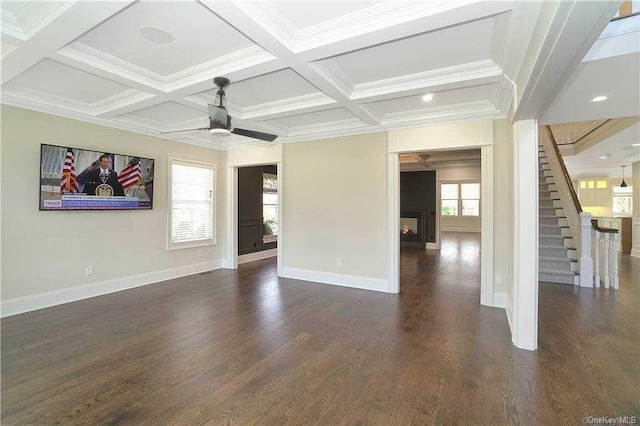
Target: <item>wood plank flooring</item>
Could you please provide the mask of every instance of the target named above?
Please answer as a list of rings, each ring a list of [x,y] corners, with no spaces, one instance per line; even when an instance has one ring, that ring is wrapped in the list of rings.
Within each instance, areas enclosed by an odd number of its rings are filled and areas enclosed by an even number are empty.
[[[544,425],[579,424],[587,417],[640,415],[639,261],[622,255],[620,290],[588,290],[555,284],[540,284],[540,349],[534,353],[513,348],[504,310],[479,306],[479,234],[447,234],[441,252],[412,249],[402,249],[401,295],[392,295],[277,278],[273,259],[243,265],[236,271],[220,270],[7,318],[2,321],[2,425],[127,424],[135,425],[200,424],[269,425],[273,424],[468,425]]]

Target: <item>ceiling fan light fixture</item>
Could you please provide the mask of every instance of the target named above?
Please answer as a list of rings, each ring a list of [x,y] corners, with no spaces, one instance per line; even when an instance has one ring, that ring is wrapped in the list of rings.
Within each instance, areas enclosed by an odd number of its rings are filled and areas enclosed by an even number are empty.
[[[433,100],[434,96],[434,94],[432,93],[428,93],[424,95],[423,94],[422,100],[425,102],[431,102]]]
[[[229,129],[221,128],[213,128],[211,129],[210,130],[210,134],[215,136],[222,137],[230,136],[231,132]]]

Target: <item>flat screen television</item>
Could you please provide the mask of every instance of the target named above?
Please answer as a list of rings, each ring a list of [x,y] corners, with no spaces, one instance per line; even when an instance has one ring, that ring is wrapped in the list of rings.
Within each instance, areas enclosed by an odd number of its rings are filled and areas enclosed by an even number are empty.
[[[135,156],[88,150],[70,147],[41,144],[40,171],[40,191],[39,208],[44,211],[55,210],[145,210],[152,209],[153,201],[154,160]]]

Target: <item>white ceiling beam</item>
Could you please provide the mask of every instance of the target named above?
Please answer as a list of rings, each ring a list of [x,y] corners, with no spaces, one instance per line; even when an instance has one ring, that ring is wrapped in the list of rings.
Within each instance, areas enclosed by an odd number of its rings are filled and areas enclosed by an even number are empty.
[[[527,66],[523,67],[517,81],[517,90],[518,102],[515,116],[516,120],[541,118],[573,74],[585,55],[606,26],[622,1],[584,1],[574,0],[554,3],[544,3],[541,10],[541,19],[537,21],[533,39],[523,60]]]
[[[266,29],[258,25],[235,4],[228,2],[218,2],[210,0],[204,0],[200,2],[237,29],[249,37],[257,44],[268,52],[277,57],[313,85],[330,97],[337,101],[337,106],[347,109],[357,118],[370,125],[379,125],[378,118],[352,101],[333,85],[319,74],[303,60],[297,57],[293,52]]]
[[[39,62],[44,58],[52,55],[59,49],[70,43],[80,35],[88,31],[113,15],[130,5],[132,1],[88,2],[80,1],[73,4],[62,13],[57,16],[25,41],[23,45],[2,60],[2,73],[0,81],[4,84]]]

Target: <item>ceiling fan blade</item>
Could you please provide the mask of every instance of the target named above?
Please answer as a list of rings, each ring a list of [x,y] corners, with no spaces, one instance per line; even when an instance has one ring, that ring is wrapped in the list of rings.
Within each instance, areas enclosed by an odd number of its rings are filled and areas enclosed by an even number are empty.
[[[210,130],[210,128],[208,127],[204,127],[202,128],[198,128],[181,130],[165,132],[161,132],[160,134],[169,134],[173,133],[190,132],[195,131]]]
[[[232,133],[237,135],[249,137],[257,139],[271,142],[275,140],[279,135],[276,135],[260,132],[245,129],[233,128]]]

